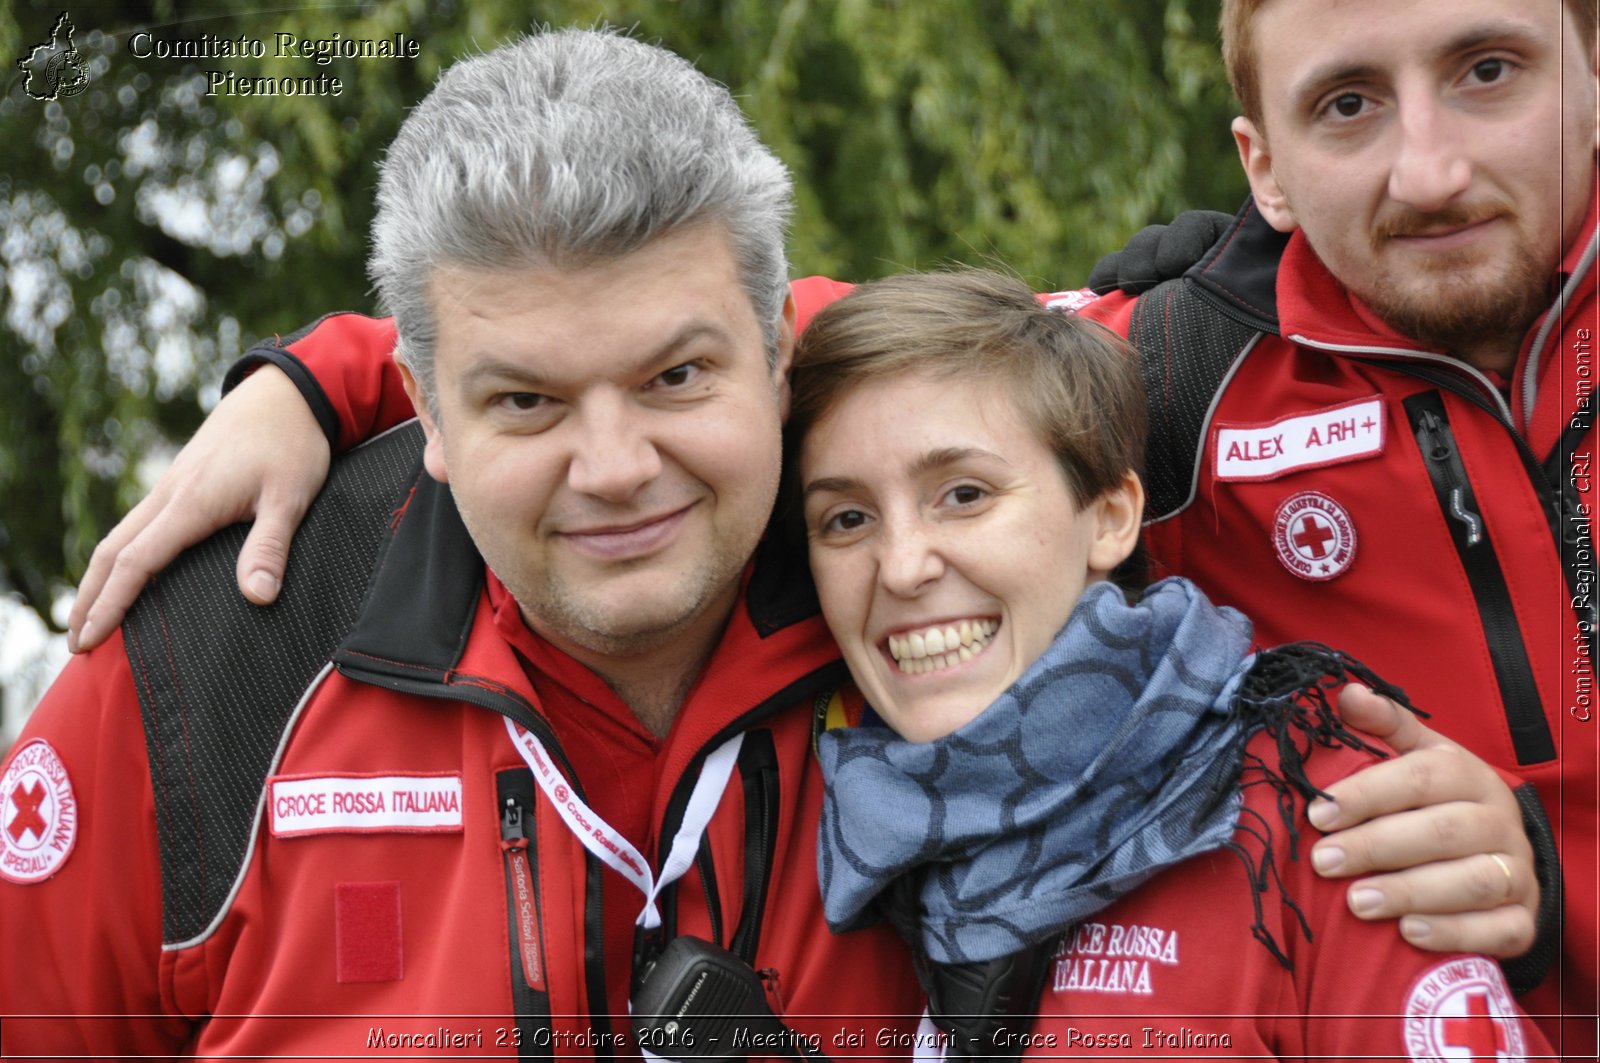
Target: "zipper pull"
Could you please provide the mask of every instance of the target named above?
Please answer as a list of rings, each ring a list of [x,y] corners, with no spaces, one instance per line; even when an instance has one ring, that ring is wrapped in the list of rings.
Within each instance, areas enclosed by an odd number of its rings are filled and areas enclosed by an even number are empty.
[[[1465,506],[1464,472],[1460,467],[1449,425],[1430,411],[1424,411],[1418,422],[1418,438],[1425,458],[1438,466],[1443,473],[1445,483],[1449,490],[1450,514],[1466,527],[1467,546],[1473,546],[1482,540],[1482,522],[1480,516]]]
[[[501,838],[501,849],[526,849],[527,841],[523,828],[523,810],[514,797],[506,797],[500,818]]]

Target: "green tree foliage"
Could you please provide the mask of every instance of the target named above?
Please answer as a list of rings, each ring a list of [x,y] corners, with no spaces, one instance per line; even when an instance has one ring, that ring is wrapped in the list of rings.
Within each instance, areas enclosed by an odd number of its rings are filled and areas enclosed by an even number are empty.
[[[0,390],[0,591],[18,595],[48,620],[52,598],[80,575],[92,545],[136,498],[141,464],[190,432],[216,395],[223,369],[253,339],[302,324],[331,309],[372,309],[363,266],[377,160],[407,109],[455,56],[497,45],[533,23],[621,26],[682,53],[729,86],[798,178],[801,209],[792,244],[795,272],[857,279],[954,261],[1008,264],[1042,288],[1076,286],[1094,260],[1141,226],[1191,206],[1231,208],[1244,194],[1225,124],[1231,112],[1214,40],[1216,0],[645,0],[624,3],[391,0],[233,14],[220,4],[162,2],[77,10],[74,40],[89,84],[77,95],[43,103],[27,94],[16,65],[0,103],[0,266],[4,279]],[[335,59],[329,64],[276,55],[279,32],[309,39],[416,40],[417,59]],[[297,97],[208,94],[213,71],[246,77],[339,77],[341,94]],[[135,57],[128,46],[140,29],[165,42],[262,41],[265,58]],[[0,9],[0,57],[27,57],[62,9],[36,4]]]

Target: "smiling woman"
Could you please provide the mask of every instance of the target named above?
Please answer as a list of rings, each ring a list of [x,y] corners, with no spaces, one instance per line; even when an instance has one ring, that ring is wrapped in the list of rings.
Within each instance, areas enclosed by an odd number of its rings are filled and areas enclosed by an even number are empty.
[[[982,378],[960,388],[932,369],[858,384],[808,428],[800,457],[811,562],[826,617],[861,690],[890,727],[914,742],[939,737],[966,723],[1014,682],[1048,647],[1087,584],[1104,578],[1129,555],[1137,538],[1143,493],[1132,469],[1114,486],[1089,500],[1079,500],[1061,463],[1018,412],[1010,385]]]
[[[1310,798],[1376,755],[1332,713],[1332,692],[1353,680],[1404,699],[1356,661],[1316,643],[1251,652],[1251,624],[1181,579],[1164,579],[1131,598],[1108,579],[1136,546],[1143,496],[1138,474],[1145,408],[1136,361],[1120,342],[1094,324],[1044,307],[1021,283],[989,273],[965,272],[897,277],[860,287],[813,318],[796,349],[791,426],[797,500],[822,610],[856,684],[837,698],[817,747],[826,783],[817,866],[829,928],[845,933],[887,918],[917,950],[932,1023],[948,1035],[947,1058],[1056,1054],[1062,1045],[1138,1045],[1156,1057],[1221,1046],[1252,1057],[1432,1057],[1454,1042],[1449,1015],[1490,1013],[1494,1039],[1514,1056],[1539,1045],[1491,960],[1459,957],[1440,962],[1347,911],[1340,888],[1317,877],[1295,853]],[[1184,1026],[1160,1025],[1158,1015],[1185,1015]]]
[[[926,739],[954,730],[1010,685],[1050,644],[1087,583],[1108,577],[1133,551],[1141,512],[1145,407],[1136,363],[1119,340],[1097,326],[1043,309],[1025,288],[996,274],[972,273],[896,277],[877,282],[810,322],[799,344],[789,427],[801,486],[804,526],[823,608],[853,674],[878,713],[907,738]]]

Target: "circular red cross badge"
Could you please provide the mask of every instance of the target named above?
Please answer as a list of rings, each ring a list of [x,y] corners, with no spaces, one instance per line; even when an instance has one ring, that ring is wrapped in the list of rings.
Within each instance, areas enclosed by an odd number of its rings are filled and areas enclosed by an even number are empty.
[[[1404,1037],[1410,1058],[1419,1061],[1480,1060],[1523,1059],[1527,1047],[1518,1012],[1496,964],[1480,956],[1444,962],[1422,975],[1414,985],[1404,1009]]]
[[[49,743],[39,738],[17,749],[0,780],[0,876],[15,883],[30,884],[49,878],[63,865],[75,844],[78,824],[78,808],[64,763]]]
[[[1277,509],[1274,526],[1274,542],[1279,559],[1290,572],[1304,579],[1315,581],[1331,580],[1346,571],[1353,562],[1357,541],[1354,525],[1347,510],[1330,496],[1308,490],[1288,498]]]

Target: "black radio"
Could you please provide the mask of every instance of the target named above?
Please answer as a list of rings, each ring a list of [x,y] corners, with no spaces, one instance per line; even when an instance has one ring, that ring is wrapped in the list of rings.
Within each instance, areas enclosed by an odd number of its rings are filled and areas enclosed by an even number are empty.
[[[807,1059],[821,1058],[807,1039],[791,1030],[771,1011],[759,974],[733,953],[698,938],[680,937],[672,939],[638,976],[632,1002],[631,1027],[641,1049],[668,1059],[725,1060],[780,1056]]]

